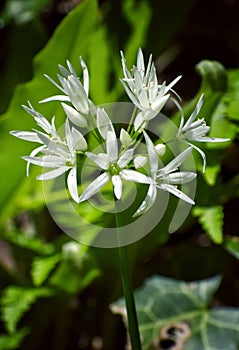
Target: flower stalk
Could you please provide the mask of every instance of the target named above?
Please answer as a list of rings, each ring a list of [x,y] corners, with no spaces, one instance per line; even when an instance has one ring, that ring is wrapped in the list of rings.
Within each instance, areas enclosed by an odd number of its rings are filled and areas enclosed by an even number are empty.
[[[132,350],[141,350],[141,345],[139,329],[137,316],[135,302],[133,289],[131,276],[131,272],[129,266],[129,262],[128,255],[127,246],[121,244],[120,227],[119,220],[119,216],[117,213],[117,205],[115,201],[116,214],[115,212],[116,226],[118,230],[118,237],[119,249],[118,247],[120,266],[120,270],[122,283],[122,287],[125,300],[127,315],[127,321],[130,341]]]

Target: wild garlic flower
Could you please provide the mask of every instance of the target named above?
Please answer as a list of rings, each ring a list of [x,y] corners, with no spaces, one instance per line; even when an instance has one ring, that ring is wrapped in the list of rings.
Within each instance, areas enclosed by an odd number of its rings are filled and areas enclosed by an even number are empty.
[[[41,145],[33,150],[30,155],[30,157],[34,157],[43,150],[47,147],[43,139],[51,141],[52,139],[56,142],[61,143],[62,142],[60,138],[57,133],[55,125],[55,117],[52,118],[51,123],[40,113],[36,111],[29,102],[29,106],[22,106],[29,114],[33,116],[36,123],[43,131],[43,132],[34,129],[32,129],[36,131],[17,131],[19,130],[10,131],[10,134],[20,139],[26,140],[31,142],[40,143]],[[26,172],[29,177],[30,162],[27,162]]]
[[[76,116],[78,115],[80,124],[76,124],[83,127],[88,123],[85,119],[85,115],[88,115],[91,108],[93,104],[88,98],[89,92],[89,76],[88,69],[85,63],[81,57],[80,62],[83,72],[83,85],[77,75],[73,67],[69,61],[67,61],[68,70],[60,64],[59,69],[62,75],[58,74],[58,79],[60,84],[57,83],[51,78],[47,75],[45,75],[48,80],[52,83],[60,90],[65,94],[63,95],[55,95],[45,99],[41,101],[42,103],[52,101],[70,102],[78,112],[78,114],[71,109],[65,104],[62,105],[67,115],[71,119],[74,124],[77,119]]]
[[[47,180],[55,178],[69,171],[67,178],[67,185],[71,196],[77,203],[79,198],[77,184],[77,152],[84,152],[87,148],[87,144],[85,139],[79,131],[73,127],[70,127],[69,121],[66,119],[65,126],[65,138],[61,139],[59,136],[52,138],[48,135],[36,130],[36,134],[43,146],[36,149],[28,156],[21,157],[27,161],[27,173],[29,173],[29,165],[32,164],[40,166],[44,168],[49,168],[54,169],[37,176],[37,180]],[[24,139],[24,132],[19,132],[20,138]],[[29,140],[28,134],[24,140]],[[13,136],[19,137],[16,132]],[[40,152],[42,155],[35,157]]]
[[[184,141],[199,152],[203,160],[203,172],[205,172],[206,166],[206,158],[205,153],[198,147],[191,143],[194,142],[224,142],[230,140],[227,138],[221,138],[209,137],[205,135],[210,131],[210,126],[208,126],[203,118],[195,120],[199,113],[203,104],[204,95],[202,94],[194,110],[184,125],[184,115],[182,111],[181,115],[181,119],[179,128],[177,134],[177,138],[182,141]]]
[[[182,171],[178,171],[178,168],[182,165],[183,161],[187,158],[191,151],[191,147],[185,150],[177,156],[163,168],[159,169],[159,160],[157,151],[152,141],[145,131],[143,131],[148,153],[150,169],[151,176],[152,180],[153,180],[149,186],[147,194],[144,200],[140,206],[135,213],[134,216],[137,216],[142,214],[150,209],[156,200],[158,188],[160,190],[166,191],[172,194],[190,204],[195,204],[193,200],[180,190],[178,189],[177,185],[185,184],[193,180],[196,176],[195,172]]]
[[[148,122],[160,112],[169,99],[174,100],[171,96],[171,91],[175,94],[173,87],[181,77],[179,76],[168,85],[166,83],[158,84],[155,66],[151,54],[146,67],[142,51],[139,48],[136,64],[130,72],[127,67],[124,55],[121,51],[121,57],[124,77],[121,81],[128,96],[133,103],[136,111],[133,115],[127,129],[121,128],[117,139],[115,128],[106,111],[102,108],[96,107],[89,98],[89,73],[85,63],[81,57],[80,62],[83,72],[83,81],[79,79],[71,63],[67,60],[67,68],[59,65],[58,83],[48,76],[45,77],[56,86],[62,93],[45,99],[40,102],[60,101],[66,116],[66,120],[64,124],[65,136],[60,136],[55,126],[55,116],[50,122],[41,114],[34,109],[31,104],[23,107],[33,117],[36,123],[42,130],[22,131],[13,131],[9,132],[15,137],[40,144],[29,155],[22,158],[27,161],[27,176],[31,163],[49,169],[36,178],[40,180],[54,179],[64,174],[67,176],[67,186],[73,200],[78,203],[88,200],[111,181],[114,195],[119,201],[122,197],[123,189],[123,181],[128,181],[143,184],[148,186],[147,194],[136,212],[134,216],[142,215],[152,207],[156,200],[158,191],[166,191],[190,204],[194,204],[193,200],[177,187],[195,179],[196,173],[189,171],[180,171],[181,165],[189,155],[193,148],[199,152],[203,160],[203,171],[206,166],[206,158],[204,152],[193,142],[223,142],[229,139],[215,138],[205,136],[211,129],[202,118],[196,119],[203,103],[203,94],[200,98],[194,110],[188,120],[184,124],[184,115],[179,103],[174,101],[181,112],[181,121],[176,137],[186,143],[187,148],[166,165],[163,167],[159,167],[159,158],[168,150],[161,140],[155,145],[145,130]],[[95,168],[99,169],[100,175],[95,179],[79,195],[77,174],[85,160],[93,162]],[[91,136],[104,151],[96,153],[90,146],[96,143],[91,141]],[[139,146],[144,141],[146,145],[146,151],[143,155]],[[86,131],[89,135],[89,147],[83,135]],[[83,162],[77,162],[80,153]]]
[[[107,183],[111,180],[114,190],[114,194],[117,199],[121,199],[122,195],[122,180],[130,181],[139,183],[148,184],[152,182],[151,178],[137,171],[127,168],[132,159],[135,151],[131,148],[119,152],[118,140],[114,131],[108,129],[106,137],[106,152],[104,153],[95,154],[90,152],[86,152],[86,156],[90,159],[103,171],[84,191],[79,198],[79,202],[85,201],[91,197],[95,194]]]
[[[137,58],[137,65],[133,67],[131,74],[126,65],[126,60],[122,51],[121,50],[122,63],[124,78],[120,79],[126,92],[128,96],[134,104],[140,111],[136,117],[134,124],[135,129],[144,128],[146,122],[154,118],[161,110],[169,99],[172,88],[182,76],[179,76],[172,82],[167,86],[165,82],[160,85],[158,84],[156,71],[154,63],[152,61],[152,55],[150,55],[148,64],[146,69],[143,54],[141,49],[139,48]]]

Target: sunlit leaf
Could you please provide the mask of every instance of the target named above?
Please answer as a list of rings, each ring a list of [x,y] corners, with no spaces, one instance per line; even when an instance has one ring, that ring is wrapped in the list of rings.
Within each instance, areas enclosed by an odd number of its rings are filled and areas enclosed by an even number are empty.
[[[88,269],[80,269],[74,264],[66,261],[62,261],[58,268],[52,277],[51,277],[49,282],[52,287],[58,288],[63,291],[70,294],[74,294],[82,290],[90,284],[95,278],[99,276],[99,269],[93,266]]]
[[[28,249],[32,251],[41,255],[50,254],[54,252],[54,245],[50,243],[43,242],[40,238],[36,237],[30,237],[28,236],[24,233],[20,231],[11,231],[7,232],[3,232],[1,236],[1,238],[11,243],[12,244],[17,246],[23,249]]]
[[[20,344],[24,338],[29,332],[26,328],[23,328],[13,334],[10,335],[6,334],[0,334],[0,349],[3,350],[11,350],[18,349],[20,345]]]
[[[60,254],[56,254],[51,256],[42,258],[43,257],[37,257],[33,260],[31,273],[33,281],[35,286],[40,286],[46,279],[51,272],[55,267],[60,260],[61,259],[61,255]]]
[[[67,58],[79,69],[79,64],[78,60],[80,55],[87,56],[89,51],[88,41],[90,36],[95,34],[96,26],[98,22],[98,12],[96,0],[88,0],[83,2],[63,20],[44,49],[37,55],[34,64],[34,70],[35,78],[31,81],[27,83],[19,85],[16,90],[7,112],[2,116],[0,146],[6,151],[0,153],[0,161],[4,170],[4,177],[1,177],[0,188],[1,195],[0,204],[1,208],[3,208],[4,218],[14,210],[11,205],[18,195],[18,190],[26,180],[25,175],[25,163],[20,157],[29,154],[32,149],[32,144],[17,139],[8,134],[10,130],[29,130],[35,126],[32,119],[23,109],[21,105],[26,104],[29,99],[34,107],[40,109],[46,117],[51,118],[54,114],[58,114],[58,128],[61,124],[63,115],[61,109],[54,103],[50,103],[41,107],[37,106],[38,101],[54,93],[56,89],[43,77],[44,72],[54,77],[57,72],[57,66],[59,63],[64,65]]]
[[[231,236],[232,237],[226,237],[224,244],[225,249],[237,259],[239,260],[239,239],[236,235],[235,237]]]
[[[45,288],[38,288],[40,289],[22,287],[14,286],[9,286],[4,290],[0,301],[1,305],[2,320],[4,321],[6,328],[10,333],[15,332],[17,325],[19,321],[25,313],[29,310],[31,306],[38,298],[45,297],[49,297],[52,293],[49,289]]]
[[[212,239],[214,243],[218,244],[222,243],[223,239],[223,218],[224,216],[223,211],[223,207],[221,206],[212,206],[208,207],[195,207],[193,211],[193,213],[197,218],[198,216],[198,220],[207,234]]]

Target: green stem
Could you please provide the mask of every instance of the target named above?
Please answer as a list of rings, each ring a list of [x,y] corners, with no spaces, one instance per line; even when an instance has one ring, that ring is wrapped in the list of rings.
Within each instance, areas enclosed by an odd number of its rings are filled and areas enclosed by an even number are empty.
[[[128,327],[130,339],[132,350],[141,350],[141,346],[139,330],[137,317],[134,296],[130,270],[129,267],[127,248],[125,245],[121,246],[120,241],[120,231],[118,228],[119,255],[121,275],[123,291],[126,305],[127,315]],[[119,219],[117,213],[117,207],[115,216],[116,218],[116,227],[119,228]]]

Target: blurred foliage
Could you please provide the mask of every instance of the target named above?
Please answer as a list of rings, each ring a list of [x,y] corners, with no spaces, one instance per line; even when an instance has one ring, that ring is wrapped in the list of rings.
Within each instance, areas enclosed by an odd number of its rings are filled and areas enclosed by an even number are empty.
[[[216,340],[219,332],[225,339],[229,338],[224,327],[225,323],[234,331],[230,338],[231,350],[238,347],[238,329],[233,324],[238,316],[239,297],[238,270],[239,248],[238,233],[239,177],[238,173],[239,83],[239,55],[233,18],[237,5],[232,6],[229,18],[228,37],[222,45],[232,59],[231,66],[228,57],[213,55],[211,49],[220,35],[220,24],[215,30],[215,16],[210,16],[210,4],[205,1],[171,1],[124,0],[115,2],[90,0],[80,1],[56,1],[42,0],[20,1],[7,0],[1,3],[0,24],[1,49],[0,54],[0,80],[1,84],[0,105],[1,118],[0,127],[1,164],[0,199],[0,267],[1,304],[0,349],[39,350],[43,347],[52,350],[97,349],[99,338],[103,340],[103,349],[123,349],[125,345],[125,334],[119,319],[111,314],[108,307],[111,302],[121,296],[117,255],[117,249],[99,249],[87,247],[71,241],[55,224],[46,209],[41,183],[35,180],[38,169],[32,168],[30,178],[25,178],[25,164],[20,157],[30,153],[31,145],[13,138],[8,132],[14,129],[29,130],[33,125],[32,120],[20,106],[30,100],[34,107],[50,118],[55,114],[61,120],[62,112],[54,103],[37,106],[38,101],[54,93],[55,89],[43,76],[44,72],[55,79],[58,64],[64,64],[68,58],[78,70],[80,55],[87,62],[91,76],[90,97],[98,104],[124,100],[120,83],[121,70],[119,50],[123,49],[130,67],[134,62],[139,45],[148,53],[152,52],[155,58],[160,81],[172,78],[183,72],[183,78],[179,85],[180,94],[185,99],[184,110],[186,116],[190,115],[201,93],[205,93],[205,102],[200,114],[211,126],[211,136],[230,137],[230,141],[223,144],[204,145],[208,165],[206,173],[202,175],[201,158],[197,161],[199,174],[197,183],[196,206],[181,228],[171,236],[168,232],[174,229],[178,219],[178,200],[171,199],[166,215],[151,233],[138,242],[128,247],[135,287],[141,285],[146,277],[157,274],[188,280],[204,279],[215,274],[223,275],[222,282],[218,290],[219,279],[215,278],[195,283],[196,289],[205,286],[202,305],[197,310],[199,318],[191,323],[193,336],[189,338],[187,347],[193,349],[196,339],[199,343],[203,331]],[[171,280],[173,290],[184,287],[175,300],[181,308],[176,314],[170,303],[170,320],[153,306],[172,301],[171,288],[166,289],[164,296],[160,296],[164,279],[152,276],[137,294],[137,301],[144,325],[150,321],[146,319],[145,306],[151,303],[153,317],[145,337],[149,345],[168,322],[189,319],[180,298],[186,298],[187,283]],[[194,12],[201,14],[199,21],[206,20],[201,11],[206,5],[209,18],[204,28],[192,22]],[[230,2],[222,1],[217,5],[222,14],[226,16]],[[199,40],[206,37],[211,39],[208,52]],[[172,114],[172,120],[178,123],[179,116],[170,105],[168,112]],[[84,209],[89,217],[100,220],[100,214]],[[203,344],[203,348],[215,350],[217,345]],[[220,309],[208,308],[211,298],[213,306],[219,303]],[[156,293],[151,293],[152,284],[157,284]],[[171,130],[164,129],[164,136],[170,135]],[[222,312],[224,306],[235,307]]]

